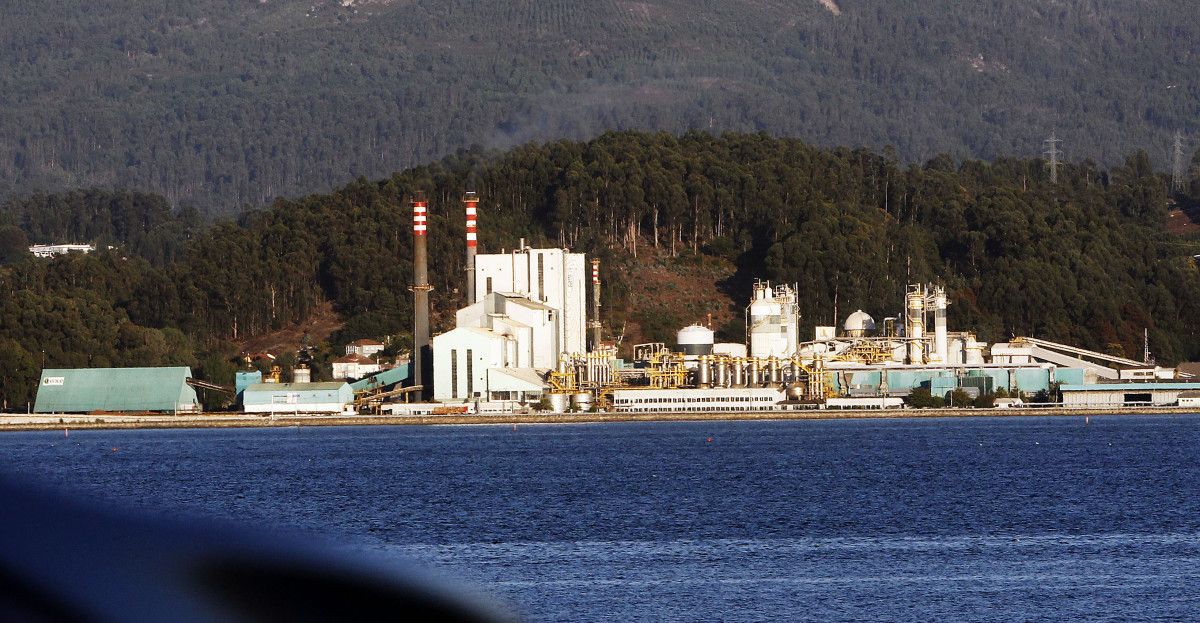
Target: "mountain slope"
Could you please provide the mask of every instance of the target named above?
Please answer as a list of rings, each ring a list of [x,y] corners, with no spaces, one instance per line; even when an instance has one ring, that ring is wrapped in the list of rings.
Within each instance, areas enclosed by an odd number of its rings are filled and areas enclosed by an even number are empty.
[[[482,3],[469,0],[260,1],[206,0],[182,3],[51,0],[8,7],[0,32],[0,193],[93,186],[135,187],[226,214],[284,196],[327,190],[357,176],[378,177],[473,144],[501,148],[533,140],[591,137],[606,129],[766,131],[824,145],[895,146],[902,159],[922,161],[944,151],[958,158],[1037,154],[1052,128],[1064,139],[1068,159],[1113,163],[1137,147],[1164,157],[1175,129],[1193,130],[1200,113],[1200,25],[1190,1],[1013,0],[963,4],[940,0],[888,3],[842,0],[834,12],[817,0],[678,0]]]

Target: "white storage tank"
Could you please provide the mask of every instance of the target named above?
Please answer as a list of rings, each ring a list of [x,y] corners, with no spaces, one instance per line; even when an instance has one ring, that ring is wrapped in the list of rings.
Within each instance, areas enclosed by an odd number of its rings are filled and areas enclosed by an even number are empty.
[[[698,325],[691,325],[677,332],[677,344],[680,351],[689,356],[708,355],[713,354],[714,340],[714,332],[709,328]]]
[[[876,327],[876,323],[870,315],[861,310],[857,310],[847,318],[843,326],[846,336],[851,337],[865,337],[874,334]]]

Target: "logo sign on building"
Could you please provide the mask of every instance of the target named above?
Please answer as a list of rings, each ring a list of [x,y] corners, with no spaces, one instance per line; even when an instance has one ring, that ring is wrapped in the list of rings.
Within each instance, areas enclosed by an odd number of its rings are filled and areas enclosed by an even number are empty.
[[[43,386],[63,386],[65,381],[65,377],[45,377],[42,382]]]

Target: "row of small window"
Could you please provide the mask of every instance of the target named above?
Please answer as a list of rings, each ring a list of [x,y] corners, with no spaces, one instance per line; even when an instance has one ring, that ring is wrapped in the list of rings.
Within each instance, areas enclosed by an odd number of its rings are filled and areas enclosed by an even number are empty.
[[[617,399],[614,404],[670,404],[689,403],[750,402],[759,402],[766,403],[776,401],[772,397],[766,396],[727,396],[723,397],[662,398]]]

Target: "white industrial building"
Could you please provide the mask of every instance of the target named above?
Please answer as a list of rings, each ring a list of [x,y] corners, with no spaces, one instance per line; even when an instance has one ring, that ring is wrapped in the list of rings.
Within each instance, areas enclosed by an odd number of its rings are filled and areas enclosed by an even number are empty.
[[[486,295],[496,292],[516,295],[541,304],[559,312],[559,348],[561,353],[586,353],[586,328],[587,322],[586,297],[588,281],[585,255],[561,249],[534,249],[526,247],[523,240],[519,248],[504,254],[480,254],[475,257],[475,293],[473,300],[482,301]]]
[[[546,375],[557,366],[562,356],[586,352],[586,297],[588,284],[585,255],[558,249],[532,249],[521,243],[520,248],[504,254],[480,254],[475,257],[475,303],[456,312],[456,328],[433,338],[434,372],[433,398],[438,401],[508,401],[527,402],[539,399],[543,393]]]
[[[747,309],[747,327],[750,341],[749,356],[759,358],[790,357],[796,354],[798,345],[799,317],[799,308],[795,290],[786,284],[773,288],[769,282],[755,282],[752,300]]]

